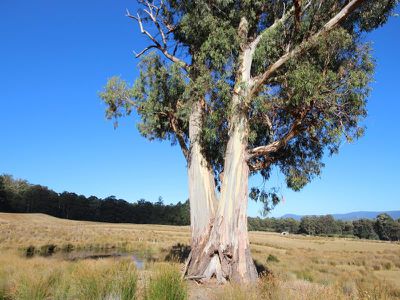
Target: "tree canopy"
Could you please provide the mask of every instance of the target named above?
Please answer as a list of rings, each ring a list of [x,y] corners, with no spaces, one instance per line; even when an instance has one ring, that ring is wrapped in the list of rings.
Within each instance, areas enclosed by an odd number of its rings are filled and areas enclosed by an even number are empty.
[[[364,132],[363,120],[367,114],[366,105],[374,68],[370,45],[365,40],[365,34],[386,22],[396,4],[396,0],[374,1],[274,1],[245,1],[223,0],[210,2],[202,1],[138,1],[143,7],[136,16],[127,14],[140,22],[140,31],[156,42],[137,55],[142,58],[140,75],[132,87],[120,78],[111,78],[101,96],[108,105],[107,117],[117,118],[130,113],[134,107],[142,118],[138,126],[142,135],[150,139],[164,139],[179,143],[186,157],[188,149],[188,121],[191,104],[200,97],[204,99],[205,111],[201,139],[202,149],[215,174],[215,179],[218,183],[223,169],[224,155],[228,139],[229,121],[233,110],[240,110],[248,119],[250,128],[248,141],[249,165],[253,174],[258,173],[265,179],[269,178],[273,166],[277,167],[285,175],[287,186],[294,190],[299,190],[322,172],[324,153],[337,153],[343,140],[351,141],[360,137]],[[255,48],[249,83],[251,87],[249,94],[239,107],[232,108],[231,101],[234,92],[243,39]],[[329,24],[350,4],[351,11],[339,26],[329,28]],[[246,34],[242,36],[238,29],[242,18],[246,18]],[[261,195],[261,191],[252,194],[256,200]],[[151,52],[154,48],[162,51]]]

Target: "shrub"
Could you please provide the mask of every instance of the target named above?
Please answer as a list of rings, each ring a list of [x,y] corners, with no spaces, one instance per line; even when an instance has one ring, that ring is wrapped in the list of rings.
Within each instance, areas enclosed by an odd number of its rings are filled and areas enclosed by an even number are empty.
[[[62,250],[62,252],[69,253],[73,251],[74,250],[74,246],[71,244],[65,244],[67,245],[63,245]]]
[[[390,262],[387,262],[383,263],[383,268],[386,270],[391,270],[392,268],[392,263]]]
[[[32,246],[27,247],[25,253],[26,257],[33,257],[35,253],[35,247],[31,245]]]
[[[53,244],[46,244],[48,245],[43,245],[40,249],[40,255],[43,256],[50,256],[54,254],[56,250],[57,246]]]
[[[275,255],[269,254],[269,256],[267,258],[267,262],[279,262],[279,260]]]

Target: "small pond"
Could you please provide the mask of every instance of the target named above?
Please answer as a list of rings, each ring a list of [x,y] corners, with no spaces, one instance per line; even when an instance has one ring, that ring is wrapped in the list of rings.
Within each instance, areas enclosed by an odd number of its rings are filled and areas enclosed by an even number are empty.
[[[114,249],[98,249],[94,250],[90,249],[78,249],[68,248],[67,251],[64,249],[60,249],[53,245],[47,245],[40,248],[36,248],[32,246],[25,249],[25,256],[29,258],[37,256],[45,257],[51,259],[59,259],[69,261],[92,260],[102,259],[106,259],[113,258],[111,259],[129,258],[133,261],[138,269],[143,269],[145,265],[146,258],[144,254],[139,252],[127,252],[122,250]]]

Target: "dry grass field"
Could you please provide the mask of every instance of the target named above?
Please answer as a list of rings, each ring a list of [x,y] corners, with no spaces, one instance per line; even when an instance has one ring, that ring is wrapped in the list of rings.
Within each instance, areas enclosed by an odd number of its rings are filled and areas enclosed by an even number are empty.
[[[179,258],[187,249],[183,246],[189,243],[189,227],[152,225],[114,224],[64,220],[40,214],[0,214],[0,299],[186,299],[187,295],[191,299],[400,299],[400,243],[333,238],[310,237],[295,235],[283,236],[273,233],[251,232],[250,237],[253,257],[259,265],[267,268],[265,274],[256,285],[238,287],[234,285],[219,286],[211,284],[202,285],[192,282],[181,282],[178,269],[183,265]],[[169,298],[156,293],[165,289],[179,293]],[[144,261],[144,265],[137,263]]]

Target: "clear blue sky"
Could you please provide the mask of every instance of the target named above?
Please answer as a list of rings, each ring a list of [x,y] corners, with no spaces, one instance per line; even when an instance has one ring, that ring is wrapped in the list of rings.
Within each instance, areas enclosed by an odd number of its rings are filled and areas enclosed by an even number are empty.
[[[143,49],[146,41],[140,34],[136,24],[124,16],[126,8],[136,11],[135,0],[59,1],[41,0],[35,1],[1,0],[0,8],[0,173],[8,173],[31,182],[45,185],[59,192],[66,190],[81,194],[102,197],[112,195],[132,201],[142,198],[155,201],[160,194],[167,203],[182,201],[188,198],[185,162],[178,148],[170,146],[168,142],[149,142],[138,135],[133,118],[121,121],[117,131],[104,116],[104,107],[97,95],[108,78],[113,75],[119,75],[132,82],[137,75],[137,61],[131,51]],[[369,101],[369,116],[366,121],[367,129],[365,137],[354,144],[344,144],[338,156],[325,159],[326,166],[320,179],[315,180],[299,193],[283,190],[286,201],[278,206],[271,215],[278,216],[286,213],[309,214],[319,214],[365,210],[400,210],[400,197],[397,190],[400,179],[399,139],[400,125],[399,119],[400,107],[400,18],[392,18],[388,25],[367,36],[374,44],[377,66],[373,91]],[[249,215],[258,215],[260,206],[250,202]],[[275,175],[271,183],[284,186],[284,177]],[[250,180],[257,185],[257,177]]]

